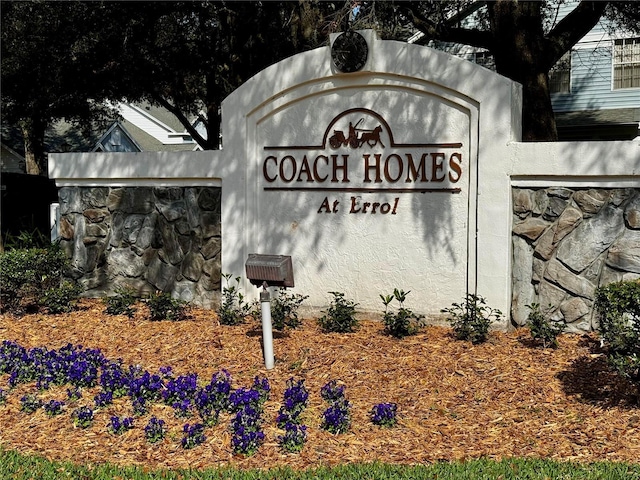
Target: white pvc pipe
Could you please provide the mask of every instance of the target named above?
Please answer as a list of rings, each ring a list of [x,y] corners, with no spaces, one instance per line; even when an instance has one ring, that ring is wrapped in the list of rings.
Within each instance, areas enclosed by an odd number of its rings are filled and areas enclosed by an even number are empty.
[[[260,295],[261,302],[262,324],[263,348],[265,365],[266,369],[273,369],[275,362],[273,348],[273,339],[271,315],[270,302],[270,296],[268,290],[264,290]]]

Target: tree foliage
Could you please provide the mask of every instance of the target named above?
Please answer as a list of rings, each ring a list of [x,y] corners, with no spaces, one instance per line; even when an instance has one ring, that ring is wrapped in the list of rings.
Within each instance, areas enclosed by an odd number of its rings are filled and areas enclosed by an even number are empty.
[[[404,7],[409,21],[425,35],[422,41],[436,40],[463,44],[488,50],[493,55],[497,72],[523,85],[523,139],[527,141],[556,140],[557,134],[550,96],[548,72],[561,57],[568,51],[603,18],[611,20],[611,26],[638,32],[640,28],[640,4],[634,2],[580,1],[568,15],[562,18],[558,18],[558,9],[565,0],[547,1],[532,1],[500,0],[487,2],[470,0],[451,2],[410,2]],[[464,21],[470,14],[476,14],[473,23]]]
[[[157,2],[74,1],[66,2],[32,0],[2,3],[2,125],[17,125],[23,134],[29,173],[45,173],[44,135],[48,126],[61,118],[87,129],[114,119],[115,114],[104,101],[147,101],[172,111],[202,149],[217,149],[220,136],[220,106],[223,99],[241,84],[265,67],[296,53],[328,43],[328,34],[350,28],[375,28],[382,38],[406,40],[416,29],[424,33],[423,43],[433,40],[459,43],[487,49],[494,57],[498,72],[524,85],[524,140],[553,140],[557,138],[549,94],[548,73],[553,64],[603,17],[613,20],[615,26],[638,31],[640,23],[640,2],[579,2],[570,15],[558,21],[557,10],[564,0],[534,1],[499,0],[491,2],[473,0],[390,2],[359,1],[359,12],[355,16],[352,1],[323,2],[318,0],[251,2],[217,0]],[[191,126],[197,116],[203,121],[204,131]],[[474,22],[464,22],[472,14]]]
[[[102,3],[25,1],[27,2],[3,2],[1,32],[2,116],[3,128],[10,125],[19,127],[24,139],[28,173],[46,174],[44,139],[46,129],[55,119],[64,119],[88,130],[93,125],[105,120],[110,113],[110,108],[102,101],[113,97],[113,91],[107,87],[111,84],[101,60],[109,46],[104,19],[110,17],[110,7]],[[111,25],[111,37],[115,36],[115,25]]]

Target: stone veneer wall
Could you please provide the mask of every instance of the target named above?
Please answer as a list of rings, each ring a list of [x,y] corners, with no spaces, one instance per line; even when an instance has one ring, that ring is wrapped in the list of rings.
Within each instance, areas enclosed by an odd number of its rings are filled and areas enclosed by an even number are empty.
[[[564,319],[568,324],[568,332],[583,332],[598,328],[593,313],[594,292],[597,287],[613,282],[640,278],[640,189],[628,188],[622,189],[585,188],[512,188],[514,222],[512,232],[513,252],[511,321],[516,326],[525,325],[529,310],[526,306],[536,301],[544,312],[551,305],[553,319]]]
[[[71,260],[72,266],[70,274],[85,289],[87,296],[102,296],[110,294],[119,286],[129,286],[141,293],[156,291],[170,292],[173,296],[207,308],[213,308],[219,302],[221,271],[221,214],[220,206],[221,190],[217,187],[64,187],[59,190],[61,244]]]

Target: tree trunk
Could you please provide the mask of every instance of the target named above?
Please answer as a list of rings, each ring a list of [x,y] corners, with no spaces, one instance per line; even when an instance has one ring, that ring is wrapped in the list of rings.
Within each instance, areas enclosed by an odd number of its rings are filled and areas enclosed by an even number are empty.
[[[545,56],[545,40],[542,22],[541,2],[500,0],[488,3],[490,19],[494,40],[492,49],[496,63],[496,72],[523,84],[523,141],[557,141],[557,130],[550,96],[547,70],[548,60]]]
[[[20,122],[20,126],[23,136],[25,149],[26,173],[34,175],[47,175],[47,166],[45,149],[44,144],[46,125],[42,119],[38,118],[34,119],[25,119]]]

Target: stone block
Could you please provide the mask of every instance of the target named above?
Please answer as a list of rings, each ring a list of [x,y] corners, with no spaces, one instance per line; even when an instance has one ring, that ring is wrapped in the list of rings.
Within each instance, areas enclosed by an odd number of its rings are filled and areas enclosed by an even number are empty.
[[[211,211],[219,213],[221,206],[221,189],[209,187],[210,188],[203,188],[198,197],[198,204],[201,209],[207,211]]]
[[[538,238],[535,244],[535,254],[542,259],[547,260],[552,256],[555,250],[555,245],[553,242],[555,235],[555,231],[556,227],[555,224],[545,231],[545,233]]]
[[[109,187],[95,187],[91,188],[85,188],[81,189],[81,196],[83,205],[85,209],[101,209],[106,208],[109,191]]]
[[[560,241],[576,227],[583,218],[582,212],[580,210],[570,206],[566,208],[558,218],[553,240],[553,243],[556,244]]]
[[[561,303],[568,295],[564,290],[545,280],[542,280],[538,289],[538,302],[543,309],[547,309],[550,304],[552,311],[558,308]]]
[[[514,234],[528,239],[534,241],[548,228],[550,224],[542,219],[538,217],[531,217],[513,226],[513,232]]]
[[[133,214],[131,215],[124,215],[124,221],[122,227],[122,237],[125,242],[131,245],[136,243],[139,234],[145,221],[146,217],[145,215],[137,214]]]
[[[590,299],[594,298],[595,285],[584,278],[574,273],[557,260],[553,259],[547,263],[544,275],[545,279],[575,295]]]
[[[162,242],[161,254],[171,265],[178,265],[184,257],[184,254],[178,241],[177,235],[173,227],[173,225],[166,221],[163,217],[159,216],[158,224]]]
[[[89,209],[85,209],[83,214],[90,223],[96,223],[103,222],[104,220],[109,214],[108,210],[101,208],[98,209],[94,208]]]
[[[205,259],[210,259],[215,257],[219,255],[221,251],[222,241],[220,237],[212,237],[207,239],[200,250]]]
[[[163,262],[159,256],[155,256],[151,261],[148,267],[146,280],[157,289],[164,292],[169,292],[173,289],[179,270],[176,266]]]
[[[606,260],[607,265],[624,272],[640,273],[640,230],[636,230],[626,229],[623,235],[619,238],[610,246]]]
[[[551,196],[548,203],[547,207],[542,216],[544,219],[553,221],[560,216],[566,207],[568,202],[565,198]]]
[[[532,279],[533,248],[523,238],[513,237],[512,299],[511,308],[511,320],[512,324],[520,326],[525,325],[529,311],[526,307],[534,301],[535,295]]]
[[[220,214],[208,212],[201,214],[201,219],[200,223],[202,228],[202,235],[205,240],[212,237],[221,235],[221,218]]]
[[[512,190],[513,206],[513,210],[516,215],[520,218],[524,218],[528,216],[531,212],[533,205],[531,197],[531,191],[526,189],[516,189],[518,188]]]
[[[69,240],[73,239],[74,235],[74,227],[71,223],[68,215],[61,217],[59,225],[59,233],[62,239]]]
[[[581,272],[597,259],[599,255],[606,250],[621,233],[624,228],[624,222],[621,210],[612,206],[606,206],[595,216],[584,220],[569,234],[560,243],[557,250],[557,258],[575,272]]]
[[[137,247],[144,250],[149,248],[152,244],[154,238],[157,219],[157,213],[152,213],[152,214],[145,216],[139,231],[135,242]]]
[[[624,216],[626,224],[628,228],[636,230],[640,229],[640,194],[636,194],[627,204],[624,211]]]
[[[182,275],[187,279],[193,282],[197,282],[203,274],[204,259],[200,253],[189,252],[184,258],[181,271]]]
[[[60,206],[60,215],[66,215],[72,213],[81,213],[84,209],[80,189],[79,187],[61,187],[58,193],[58,197]]]
[[[574,201],[587,217],[598,213],[609,197],[610,193],[606,190],[592,189],[587,190],[580,190],[575,193],[573,197]]]
[[[186,215],[186,210],[184,202],[176,202],[166,205],[162,204],[158,204],[157,208],[167,221],[173,222]]]
[[[138,277],[142,276],[146,269],[143,259],[135,253],[132,249],[126,248],[119,248],[110,250],[108,261],[109,276],[115,276]]]

